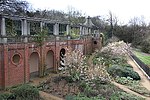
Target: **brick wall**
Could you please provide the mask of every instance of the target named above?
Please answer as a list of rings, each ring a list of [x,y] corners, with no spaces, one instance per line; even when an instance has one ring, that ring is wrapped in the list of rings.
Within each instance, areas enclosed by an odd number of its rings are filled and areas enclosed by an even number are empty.
[[[3,48],[4,47],[0,46],[0,90],[2,87],[2,69],[3,71],[2,66],[3,58],[2,51],[3,53]]]
[[[24,64],[25,66],[24,62],[25,64],[24,60],[25,58],[24,51],[24,47],[20,48],[22,47],[18,47],[18,50],[12,49],[14,48],[9,48],[8,55],[9,55],[8,58],[9,58],[8,65],[8,69],[9,67],[8,72],[8,80],[9,84],[8,82],[9,86],[11,86],[17,84],[24,83],[25,69],[25,68]]]
[[[57,66],[59,65],[60,55],[60,50],[63,48],[69,47],[73,48],[78,47],[78,45],[82,46],[83,48],[83,52],[84,54],[88,54],[92,53],[93,49],[97,48],[101,45],[99,40],[94,40],[97,41],[97,44],[92,44],[94,43],[92,39],[86,39],[84,40],[72,40],[57,42],[47,42],[42,46],[42,56],[41,54],[40,49],[41,51],[41,48],[36,46],[37,45],[32,43],[22,44],[4,44],[0,46],[0,88],[3,86],[7,87],[10,86],[19,84],[29,82],[30,76],[30,69],[29,62],[30,56],[33,52],[37,52],[39,55],[39,60],[42,57],[43,61],[46,60],[47,52],[51,50],[52,52],[53,50],[54,58],[54,71],[57,71]],[[39,67],[39,72],[43,71],[43,68]],[[3,74],[3,70],[4,68],[4,72]]]

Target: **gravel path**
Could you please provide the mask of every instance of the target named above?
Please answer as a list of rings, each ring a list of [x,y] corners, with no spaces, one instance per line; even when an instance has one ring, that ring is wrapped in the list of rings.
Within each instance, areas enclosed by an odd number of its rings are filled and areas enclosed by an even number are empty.
[[[140,82],[144,87],[150,91],[150,81],[140,69],[136,63],[134,63],[134,62],[129,56],[128,58],[128,62],[133,68],[133,70],[137,72],[141,78]],[[150,98],[148,97],[146,97],[146,100],[150,100]]]
[[[136,63],[133,62],[131,58],[128,58],[128,62],[133,68],[133,70],[137,72],[141,78],[140,83],[146,88],[150,91],[150,81],[140,69],[136,64]]]
[[[57,97],[47,93],[42,91],[39,92],[40,96],[41,97],[45,100],[64,100],[62,99]]]
[[[114,85],[118,87],[124,91],[128,93],[133,94],[140,97],[147,99],[145,100],[150,100],[150,98],[144,96],[133,91],[129,89],[124,85],[114,82],[112,82]]]

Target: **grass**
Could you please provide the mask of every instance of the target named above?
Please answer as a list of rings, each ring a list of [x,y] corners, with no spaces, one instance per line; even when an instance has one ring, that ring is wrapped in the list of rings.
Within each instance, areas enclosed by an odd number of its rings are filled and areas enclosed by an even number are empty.
[[[138,51],[134,51],[134,54],[144,63],[149,66],[150,66],[150,55],[148,54],[143,53]]]

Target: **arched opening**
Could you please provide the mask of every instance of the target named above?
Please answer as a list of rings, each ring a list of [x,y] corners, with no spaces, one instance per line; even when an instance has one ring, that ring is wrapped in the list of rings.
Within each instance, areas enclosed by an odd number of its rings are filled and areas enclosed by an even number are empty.
[[[60,51],[60,56],[61,54],[65,55],[65,51],[66,52],[64,48],[63,47]]]
[[[60,51],[60,67],[64,67],[64,58],[65,52],[66,52],[64,48],[63,47]]]
[[[46,71],[48,71],[53,70],[54,66],[54,54],[52,50],[51,50],[47,52],[46,59]]]
[[[97,44],[97,41],[94,41],[94,44]]]
[[[39,59],[39,56],[37,52],[33,52],[30,56],[29,62],[30,74],[30,78],[37,77],[38,75]]]

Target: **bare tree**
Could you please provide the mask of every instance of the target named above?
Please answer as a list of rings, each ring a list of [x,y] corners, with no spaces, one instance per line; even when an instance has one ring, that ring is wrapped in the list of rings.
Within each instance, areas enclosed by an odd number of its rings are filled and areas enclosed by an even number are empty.
[[[146,24],[144,20],[144,17],[140,16],[142,17],[136,17],[132,18],[129,22],[129,27],[131,28],[130,32],[130,36],[132,36],[134,46],[135,45],[140,45],[140,44],[145,37],[148,31],[148,29]]]
[[[105,32],[107,31],[106,28],[108,26],[108,22],[106,22],[105,18],[102,16],[94,16],[93,18],[92,16],[92,21],[94,25],[98,27],[101,31],[102,32],[106,33]]]
[[[85,20],[84,14],[82,14],[82,12],[78,10],[71,6],[68,6],[67,16],[70,23],[76,24],[77,23],[83,23]]]
[[[110,25],[110,29],[108,33],[108,38],[111,38],[114,34],[114,30],[117,25],[118,21],[118,19],[115,15],[114,16],[110,10],[109,13],[109,17],[107,21],[108,21]]]

